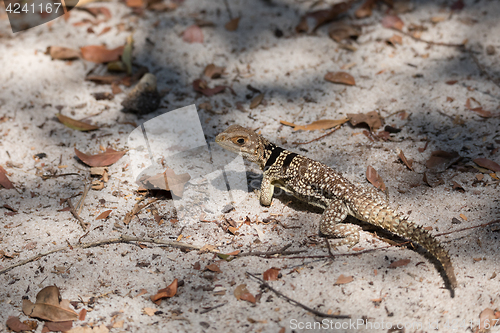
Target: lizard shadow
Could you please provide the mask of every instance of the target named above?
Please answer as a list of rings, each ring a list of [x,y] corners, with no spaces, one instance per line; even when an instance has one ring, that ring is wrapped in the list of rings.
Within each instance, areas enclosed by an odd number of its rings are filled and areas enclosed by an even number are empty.
[[[450,290],[450,296],[454,299],[455,292],[441,262],[422,246],[419,244],[408,239],[395,234],[378,226],[360,220],[352,216],[348,215],[344,222],[360,226],[362,231],[371,233],[375,237],[391,245],[399,247],[404,247],[421,255],[427,259],[435,268],[441,276],[445,284],[446,289]],[[282,204],[287,206],[296,211],[309,212],[319,214],[323,214],[323,209],[304,202],[281,190],[275,188],[275,190],[273,198],[279,200]],[[318,217],[317,221],[314,222],[317,224],[318,234],[322,237],[335,240],[336,238],[329,237],[322,234],[319,230],[319,221],[320,217]]]

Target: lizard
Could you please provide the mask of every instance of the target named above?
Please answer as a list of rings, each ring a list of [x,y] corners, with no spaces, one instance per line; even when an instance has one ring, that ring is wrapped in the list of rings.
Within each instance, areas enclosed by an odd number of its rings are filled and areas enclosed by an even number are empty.
[[[359,240],[360,226],[343,222],[349,214],[360,220],[384,229],[418,244],[424,248],[441,263],[448,280],[452,298],[457,284],[452,263],[448,253],[434,236],[420,226],[408,220],[389,207],[388,202],[373,189],[353,184],[341,174],[329,166],[280,147],[250,129],[237,125],[231,125],[224,131],[217,135],[215,140],[220,146],[228,151],[241,154],[246,160],[256,163],[264,173],[259,194],[260,205],[270,206],[276,185],[297,198],[325,210],[321,217],[319,231],[327,237],[341,239],[336,245],[346,245],[351,249]]]

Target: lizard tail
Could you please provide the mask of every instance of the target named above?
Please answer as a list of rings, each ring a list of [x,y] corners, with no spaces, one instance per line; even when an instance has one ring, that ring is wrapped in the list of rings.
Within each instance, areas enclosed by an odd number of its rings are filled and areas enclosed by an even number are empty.
[[[442,247],[437,239],[426,230],[412,222],[403,219],[391,209],[385,208],[379,209],[373,209],[368,219],[367,219],[369,223],[379,226],[397,235],[415,242],[423,247],[440,262],[443,267],[450,284],[452,291],[456,288],[457,282],[453,267],[448,252]]]

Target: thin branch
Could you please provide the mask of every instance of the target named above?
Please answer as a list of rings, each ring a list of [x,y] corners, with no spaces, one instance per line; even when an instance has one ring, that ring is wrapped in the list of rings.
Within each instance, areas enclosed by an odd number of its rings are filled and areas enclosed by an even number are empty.
[[[76,175],[77,176],[81,174],[75,173],[65,173],[63,174],[47,175],[43,175],[40,177],[44,180],[46,180],[52,178],[56,178],[60,177]]]
[[[206,309],[203,310],[198,313],[202,314],[206,313],[215,309],[223,306],[227,304],[228,303],[227,301],[222,303],[221,303],[210,308]]]
[[[406,32],[396,28],[392,28],[392,29],[405,35],[417,41],[425,43],[432,45],[444,46],[451,47],[464,47],[464,45],[463,43],[457,44],[451,43],[437,42],[425,40],[415,36],[412,34],[408,32]]]
[[[162,247],[173,247],[183,249],[196,250],[200,250],[201,247],[180,242],[174,241],[167,241],[152,239],[146,239],[135,237],[131,237],[126,235],[122,235],[118,238],[106,239],[94,242],[78,244],[79,245],[72,245],[73,249],[77,248],[84,249],[95,247],[103,245],[121,243],[131,243],[135,242],[144,243],[150,243],[158,245]],[[4,269],[0,270],[0,275],[5,273],[11,270],[16,267],[21,266],[39,259],[54,253],[65,251],[71,249],[67,246],[55,249],[42,253],[40,253],[30,258],[21,261],[15,264]]]
[[[337,125],[339,126],[334,127],[331,131],[317,138],[307,142],[292,142],[292,144],[299,145],[307,144],[311,143],[315,141],[317,141],[331,134],[339,129],[340,129],[341,125]]]
[[[82,210],[84,201],[87,195],[90,188],[90,185],[86,184],[84,186],[84,190],[82,195],[76,207],[78,214],[79,216]]]
[[[283,255],[295,254],[299,253],[306,252],[306,250],[288,251],[285,250],[292,246],[292,244],[291,243],[278,250],[265,252],[259,252],[259,251],[243,253],[237,255],[236,257],[251,256],[265,256],[278,255],[276,254]]]
[[[500,87],[500,85],[499,81],[491,77],[487,71],[485,70],[483,65],[479,62],[478,58],[476,57],[471,49],[469,49],[468,52],[471,57],[472,58],[482,74],[486,76],[488,80],[489,80],[499,87]]]
[[[71,199],[68,199],[67,202],[70,209],[71,214],[78,220],[80,224],[84,231],[87,231],[87,227],[91,224],[85,222],[78,214],[75,209],[71,201]]]
[[[435,236],[441,236],[459,232],[472,229],[484,227],[488,226],[493,224],[500,223],[500,219],[496,220],[486,223],[476,226],[466,227],[461,229],[455,230],[448,232],[436,234]]]
[[[230,20],[234,19],[233,18],[232,12],[231,12],[229,4],[227,0],[224,0],[224,2],[227,12],[229,16]]]
[[[160,199],[156,198],[153,199],[149,202],[145,204],[141,205],[140,204],[145,198],[143,197],[136,203],[131,211],[127,213],[123,221],[124,224],[127,225],[131,222],[132,218],[137,214],[143,209],[153,203],[159,200]]]
[[[270,286],[270,285],[260,278],[248,272],[245,273],[249,275],[249,276],[257,280],[264,286],[273,292],[279,297],[283,298],[291,304],[294,305],[301,307],[317,316],[322,317],[340,319],[347,319],[352,317],[349,315],[337,315],[324,313],[311,308],[297,301],[290,298],[279,291]]]

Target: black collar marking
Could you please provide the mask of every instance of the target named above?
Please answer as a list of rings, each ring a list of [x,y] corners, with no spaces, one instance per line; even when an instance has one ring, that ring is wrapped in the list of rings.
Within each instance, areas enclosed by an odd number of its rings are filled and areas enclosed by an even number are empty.
[[[264,167],[265,169],[270,167],[275,163],[277,159],[285,149],[272,145],[274,146],[270,146],[266,147],[266,149],[270,148],[271,152],[271,154],[267,160],[265,165]]]

